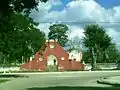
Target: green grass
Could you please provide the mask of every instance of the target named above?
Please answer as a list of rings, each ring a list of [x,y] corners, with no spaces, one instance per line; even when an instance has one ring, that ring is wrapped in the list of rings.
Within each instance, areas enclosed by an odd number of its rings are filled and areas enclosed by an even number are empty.
[[[0,79],[0,83],[3,83],[9,81],[8,79]]]

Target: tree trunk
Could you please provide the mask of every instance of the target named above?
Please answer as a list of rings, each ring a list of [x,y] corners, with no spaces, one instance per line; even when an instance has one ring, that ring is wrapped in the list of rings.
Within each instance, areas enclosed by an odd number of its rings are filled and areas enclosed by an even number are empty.
[[[21,62],[23,65],[24,61],[24,57],[22,55],[22,60]]]
[[[93,47],[92,49],[92,53],[93,59],[91,65],[92,63],[92,70],[96,70],[97,68],[96,62],[97,58],[97,55],[96,57]]]

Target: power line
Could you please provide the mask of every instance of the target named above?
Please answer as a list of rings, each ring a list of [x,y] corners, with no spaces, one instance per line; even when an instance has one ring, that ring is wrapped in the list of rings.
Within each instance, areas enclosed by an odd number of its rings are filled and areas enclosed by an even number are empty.
[[[120,23],[120,21],[114,22],[85,22],[73,21],[44,21],[39,23],[68,23],[69,24],[74,23],[79,24],[92,23],[102,23],[100,24],[105,23],[113,24],[111,23],[115,24],[116,22],[116,24]]]

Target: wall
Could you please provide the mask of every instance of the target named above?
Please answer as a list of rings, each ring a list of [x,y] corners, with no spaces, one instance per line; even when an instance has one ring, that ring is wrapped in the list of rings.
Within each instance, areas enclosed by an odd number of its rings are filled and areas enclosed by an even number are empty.
[[[71,60],[75,59],[77,59],[75,60],[81,62],[82,56],[82,52],[78,52],[74,50],[75,51],[70,52],[69,55],[69,59],[73,59]]]

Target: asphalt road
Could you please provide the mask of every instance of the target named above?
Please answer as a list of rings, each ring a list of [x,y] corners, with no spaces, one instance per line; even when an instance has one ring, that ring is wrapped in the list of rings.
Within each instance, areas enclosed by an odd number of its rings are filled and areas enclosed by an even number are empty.
[[[95,89],[102,90],[107,90],[105,89],[114,90],[120,90],[120,88],[117,88],[109,85],[105,85],[97,84],[96,81],[98,79],[101,77],[113,76],[117,76],[119,75],[120,77],[120,71],[116,71],[112,72],[114,71],[104,72],[91,72],[87,71],[89,72],[72,72],[66,73],[68,72],[60,73],[47,73],[39,74],[41,73],[31,74],[23,74],[30,77],[28,78],[19,78],[13,79],[7,82],[3,83],[0,84],[0,90],[51,90],[49,89],[54,90],[62,90],[60,89],[69,90],[67,89],[74,90],[72,89],[77,90],[97,90]]]

